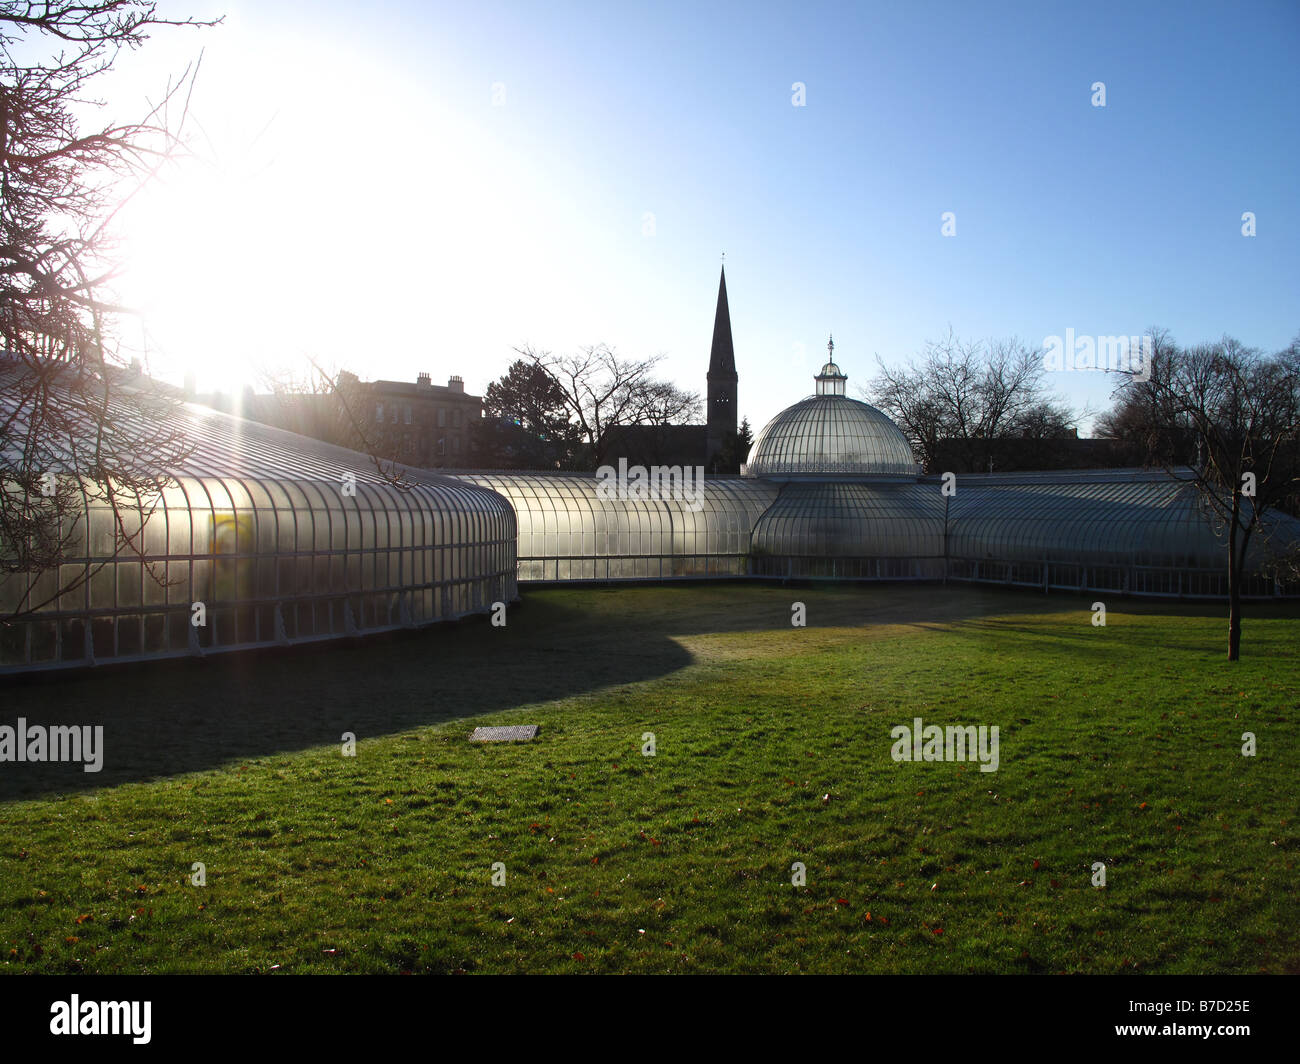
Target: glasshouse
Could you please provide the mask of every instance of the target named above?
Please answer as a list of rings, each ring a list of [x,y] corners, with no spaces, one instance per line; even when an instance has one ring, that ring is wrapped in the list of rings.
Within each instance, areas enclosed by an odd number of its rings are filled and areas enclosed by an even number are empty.
[[[7,557],[0,590],[0,672],[194,654],[342,637],[449,620],[516,600],[518,583],[735,578],[981,582],[1060,590],[1210,598],[1227,594],[1226,547],[1211,512],[1185,475],[1155,470],[1098,470],[950,477],[921,476],[904,433],[881,411],[845,395],[845,376],[832,360],[818,373],[816,393],[778,414],[757,436],[740,476],[670,477],[638,490],[597,473],[475,472],[441,475],[416,469],[380,470],[371,457],[191,404],[171,404],[163,418],[188,447],[183,458],[159,461],[157,490],[124,501],[80,480],[80,503],[61,520],[68,547],[58,565],[32,575]],[[1267,568],[1268,553],[1300,543],[1300,521],[1279,513],[1253,538],[1245,593],[1258,597],[1300,594]],[[6,446],[22,438],[22,416],[11,419]]]
[[[134,660],[296,643],[416,626],[490,610],[494,602],[516,600],[515,519],[511,505],[493,492],[425,471],[404,469],[400,483],[381,473],[367,456],[190,404],[171,403],[158,407],[172,438],[187,441],[185,457],[160,472],[157,491],[108,492],[65,471],[78,467],[71,452],[53,477],[73,484],[76,504],[61,514],[62,563],[32,576],[7,563],[0,587],[0,668],[6,671]],[[107,420],[115,425],[141,416],[139,404],[120,402]],[[6,446],[17,446],[24,437],[22,410],[8,425]]]
[[[944,495],[942,477],[923,477],[908,485],[855,484],[836,482],[789,483],[753,529],[750,571],[756,576],[872,580],[940,580],[1011,584],[1045,589],[1088,590],[1188,597],[1217,597],[1227,595],[1226,544],[1214,531],[1214,520],[1191,483],[1151,470],[1102,470],[1009,475],[968,475],[955,479],[951,496]],[[1269,538],[1255,536],[1247,560],[1246,595],[1264,598],[1289,591],[1263,570],[1267,549],[1283,536],[1300,540],[1300,523],[1284,517],[1269,522]]]
[[[779,413],[758,433],[743,473],[752,477],[806,476],[810,475],[916,479],[919,472],[909,441],[888,416],[865,403],[845,397],[846,377],[833,361],[825,364],[816,378],[816,393]]]
[[[1094,470],[960,476],[945,490],[944,477],[921,475],[905,435],[882,411],[845,395],[845,373],[831,360],[815,378],[817,392],[777,414],[757,436],[740,477],[707,477],[696,510],[666,493],[655,500],[602,500],[593,475],[504,473],[460,476],[508,497],[518,516],[520,581],[651,579],[728,576],[791,579],[970,581],[1051,589],[1217,598],[1227,594],[1226,542],[1186,470]],[[1253,537],[1244,592],[1256,598],[1300,593],[1265,570],[1268,552],[1300,541],[1300,521],[1278,513]]]
[[[750,539],[755,523],[778,495],[778,486],[735,478],[709,477],[689,491],[662,491],[657,498],[602,497],[599,483],[591,474],[500,473],[491,475],[459,474],[462,480],[491,489],[509,500],[517,514],[519,577],[521,581],[552,581],[749,576]]]

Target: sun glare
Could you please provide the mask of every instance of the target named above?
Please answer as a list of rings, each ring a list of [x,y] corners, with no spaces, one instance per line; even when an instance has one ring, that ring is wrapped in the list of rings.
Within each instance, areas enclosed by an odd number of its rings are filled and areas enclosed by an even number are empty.
[[[468,329],[502,317],[500,246],[537,246],[526,194],[531,182],[492,138],[415,88],[380,70],[359,69],[357,58],[299,49],[290,68],[245,62],[236,71],[206,59],[189,126],[193,150],[132,203],[121,219],[127,264],[120,286],[124,302],[138,311],[139,332],[124,326],[124,340],[147,348],[152,373],[178,383],[191,374],[200,391],[262,389],[267,373],[305,374],[308,357],[367,373],[367,351],[384,350],[394,358],[424,359],[435,346],[426,322],[440,321],[439,340],[449,348],[465,346],[451,320]],[[336,76],[343,64],[350,68],[347,83]],[[409,367],[385,366],[386,376]],[[348,86],[367,84],[361,95]]]

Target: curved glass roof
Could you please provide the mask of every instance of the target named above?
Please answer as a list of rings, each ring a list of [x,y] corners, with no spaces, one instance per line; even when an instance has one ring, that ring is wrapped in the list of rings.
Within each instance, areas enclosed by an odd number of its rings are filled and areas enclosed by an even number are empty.
[[[919,472],[908,440],[887,415],[866,403],[838,394],[813,395],[779,413],[759,432],[742,473],[749,477],[826,475],[917,478]]]
[[[964,475],[950,501],[943,498],[941,477],[928,477],[909,485],[831,482],[790,483],[754,526],[753,551],[761,556],[945,558],[1011,563],[1032,562],[1219,570],[1226,568],[1224,534],[1193,484],[1157,470],[1004,475]],[[1268,552],[1300,541],[1300,520],[1275,512],[1266,517],[1263,532],[1252,537],[1247,568],[1258,567]]]
[[[507,472],[466,472],[455,474],[460,480],[491,489],[511,502],[517,516],[519,572],[522,580],[576,580],[744,574],[753,525],[777,496],[778,486],[731,477],[708,477],[697,483],[695,499],[602,498],[598,478],[589,473]]]
[[[755,525],[752,537],[752,550],[759,555],[870,557],[944,557],[944,505],[940,494],[927,485],[848,483],[831,482],[789,483]]]
[[[1024,561],[1044,560],[1093,564],[1111,563],[1211,569],[1225,568],[1226,534],[1193,483],[1157,471],[1110,471],[1021,475],[1017,477],[970,475],[958,477],[958,489],[952,500],[949,524],[949,553],[954,557]],[[1247,565],[1259,564],[1270,538],[1283,545],[1300,537],[1300,521],[1275,512],[1266,517],[1264,534],[1252,537]]]
[[[45,397],[53,431],[41,432],[39,461],[72,490],[57,520],[62,547],[59,564],[43,570],[0,573],[0,673],[281,645],[411,627],[482,612],[517,598],[516,515],[506,499],[490,490],[419,469],[400,469],[405,482],[393,485],[368,456],[205,408],[137,395],[131,403],[120,385],[109,403],[112,431],[157,444],[149,453],[158,475],[144,487],[99,483],[87,474],[97,451],[87,399],[70,394],[56,379]],[[13,469],[19,467],[33,403],[24,401],[26,381],[15,367],[0,367],[0,407],[11,429],[0,440]],[[203,604],[202,621],[193,620],[193,609]]]

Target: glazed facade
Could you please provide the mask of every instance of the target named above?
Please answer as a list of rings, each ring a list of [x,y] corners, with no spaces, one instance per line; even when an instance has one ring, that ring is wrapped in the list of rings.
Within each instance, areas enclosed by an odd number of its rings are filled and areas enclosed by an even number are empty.
[[[400,487],[389,482],[364,455],[188,404],[166,414],[194,450],[156,492],[109,493],[73,477],[81,503],[63,517],[67,548],[58,571],[0,574],[0,652],[0,670],[7,671],[151,659],[307,642],[419,626],[490,610],[494,602],[516,600],[515,512],[501,496],[457,480],[411,469]]]
[[[944,478],[918,476],[902,433],[879,411],[842,394],[843,375],[830,362],[817,381],[826,389],[781,413],[757,438],[743,476],[709,476],[680,498],[607,492],[595,474],[463,473],[452,476],[405,468],[396,486],[364,455],[192,405],[171,407],[172,428],[193,447],[184,460],[159,471],[161,488],[147,498],[108,498],[87,484],[68,527],[70,547],[58,572],[0,574],[0,672],[192,655],[337,638],[418,626],[489,611],[518,597],[518,583],[740,579],[977,582],[1069,591],[1214,598],[1227,594],[1226,549],[1221,532],[1186,474],[1115,470]],[[1262,597],[1300,594],[1268,574],[1268,552],[1300,542],[1300,521],[1278,514],[1253,544],[1245,593]]]

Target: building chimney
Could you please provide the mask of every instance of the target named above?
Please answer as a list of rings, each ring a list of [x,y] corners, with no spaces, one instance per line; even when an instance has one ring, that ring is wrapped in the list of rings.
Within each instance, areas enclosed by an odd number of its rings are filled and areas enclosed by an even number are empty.
[[[431,387],[431,378],[429,372],[419,372],[417,378],[417,386]]]
[[[449,378],[448,385],[450,391],[464,393],[464,385],[463,378],[458,375],[454,375]]]

